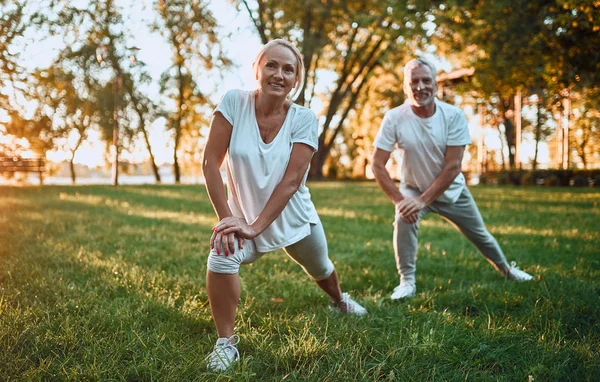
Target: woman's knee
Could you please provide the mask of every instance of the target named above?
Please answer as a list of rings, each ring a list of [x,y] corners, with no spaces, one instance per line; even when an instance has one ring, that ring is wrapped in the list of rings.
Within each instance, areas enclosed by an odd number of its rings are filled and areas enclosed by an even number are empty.
[[[212,250],[208,257],[207,265],[207,269],[215,273],[226,274],[238,274],[241,263],[241,260],[234,253],[229,256],[222,255],[218,255],[215,250]]]
[[[254,262],[265,253],[257,253],[253,240],[244,240],[243,248],[239,248],[237,240],[234,243],[234,252],[226,256],[226,255],[218,255],[215,249],[210,251],[207,264],[209,270],[216,273],[235,274],[239,272],[239,269],[242,264],[248,264]]]

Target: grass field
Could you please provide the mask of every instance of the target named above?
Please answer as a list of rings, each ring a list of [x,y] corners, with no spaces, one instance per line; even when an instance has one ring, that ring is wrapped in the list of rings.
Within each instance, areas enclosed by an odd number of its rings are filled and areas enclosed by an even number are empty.
[[[309,185],[327,233],[331,254],[344,287],[371,312],[360,320],[327,310],[328,299],[281,250],[241,269],[242,291],[237,324],[242,358],[234,372],[220,375],[205,372],[203,360],[216,341],[204,284],[211,228],[216,222],[203,186],[119,186],[0,188],[0,380],[281,381],[489,380],[526,381],[531,375],[535,381],[599,381],[600,377],[600,191],[587,189],[473,187],[472,192],[489,227],[511,259],[536,277],[534,282],[519,284],[504,280],[459,233],[437,216],[427,216],[421,224],[416,298],[396,303],[387,297],[398,282],[391,241],[393,208],[374,183],[323,182]]]

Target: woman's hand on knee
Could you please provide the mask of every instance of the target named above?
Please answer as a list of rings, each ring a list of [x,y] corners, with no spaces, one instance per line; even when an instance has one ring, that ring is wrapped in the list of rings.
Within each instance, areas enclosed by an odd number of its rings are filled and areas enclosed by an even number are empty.
[[[213,229],[223,234],[227,234],[234,233],[243,238],[248,239],[254,239],[259,234],[252,226],[247,223],[244,219],[235,217],[228,217],[221,220]]]
[[[214,248],[219,256],[222,252],[226,256],[235,253],[235,241],[238,240],[238,248],[243,250],[244,239],[238,235],[233,233],[225,234],[214,229],[210,241],[210,246],[212,251]]]

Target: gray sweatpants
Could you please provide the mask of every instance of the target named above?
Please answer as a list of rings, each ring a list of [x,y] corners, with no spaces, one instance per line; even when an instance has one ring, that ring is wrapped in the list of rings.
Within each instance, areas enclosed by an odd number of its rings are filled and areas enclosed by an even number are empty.
[[[481,215],[469,190],[465,187],[455,203],[434,202],[419,212],[419,220],[414,224],[405,223],[396,211],[394,226],[394,248],[397,266],[401,281],[415,283],[416,262],[419,224],[420,219],[430,211],[439,214],[452,224],[472,242],[495,269],[504,274],[508,272],[510,267],[497,241],[488,231],[485,226]],[[407,196],[416,196],[421,194],[418,190],[410,189],[401,191]]]

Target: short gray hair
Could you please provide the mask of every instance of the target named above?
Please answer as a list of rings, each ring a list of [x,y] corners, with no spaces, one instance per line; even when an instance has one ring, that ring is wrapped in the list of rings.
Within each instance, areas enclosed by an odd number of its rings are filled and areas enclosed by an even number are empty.
[[[273,39],[267,43],[262,47],[252,65],[253,71],[256,78],[258,74],[258,68],[261,60],[264,55],[267,51],[273,47],[278,46],[283,46],[291,50],[295,57],[297,61],[296,76],[296,83],[293,91],[290,98],[293,98],[297,95],[301,88],[304,80],[304,75],[305,69],[302,55],[296,46],[290,42],[284,39]]]
[[[434,84],[436,83],[436,74],[437,70],[435,67],[435,65],[428,60],[422,57],[418,57],[409,61],[404,68],[404,84],[406,85],[408,81],[409,76],[408,75],[411,68],[419,66],[425,66],[429,67],[432,73]]]

